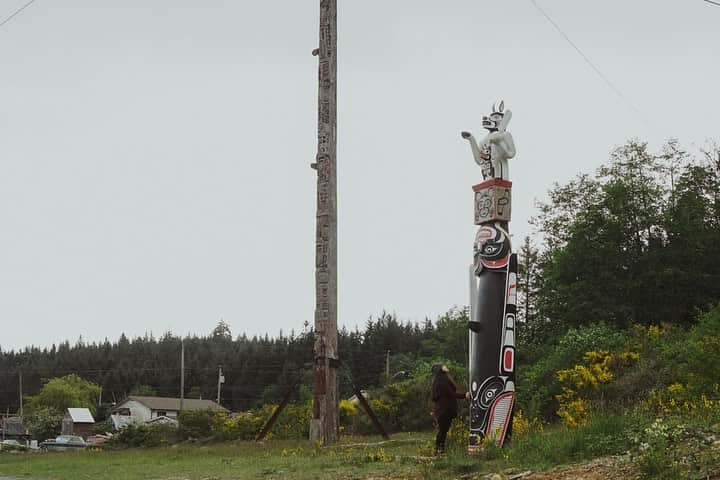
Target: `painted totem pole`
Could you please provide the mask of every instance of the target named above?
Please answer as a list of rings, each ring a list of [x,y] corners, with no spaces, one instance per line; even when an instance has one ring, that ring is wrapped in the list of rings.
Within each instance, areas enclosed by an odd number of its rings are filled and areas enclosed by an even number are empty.
[[[508,161],[516,155],[512,135],[506,130],[513,113],[504,109],[504,101],[494,103],[491,115],[482,117],[482,125],[489,133],[478,143],[472,134],[463,131],[461,136],[469,141],[475,161],[482,168],[483,182],[474,186],[475,224],[479,226],[474,243],[474,261],[470,269],[470,296],[469,347],[470,421],[469,452],[478,451],[486,438],[501,446],[511,437],[513,409],[515,398],[515,333],[517,266],[517,257],[512,252],[508,227],[511,211],[511,186]]]

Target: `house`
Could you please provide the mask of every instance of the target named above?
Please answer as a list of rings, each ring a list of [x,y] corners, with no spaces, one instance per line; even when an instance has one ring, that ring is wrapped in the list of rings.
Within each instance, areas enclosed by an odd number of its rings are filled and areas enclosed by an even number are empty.
[[[85,408],[68,408],[65,413],[62,423],[61,435],[74,435],[86,438],[92,435],[95,423],[95,421],[89,409]]]
[[[130,396],[112,408],[112,417],[130,417],[127,422],[117,421],[121,419],[113,419],[113,424],[130,423],[144,423],[160,417],[167,417],[173,419],[177,417],[180,411],[180,398],[174,398],[139,396]],[[215,402],[210,400],[183,399],[183,410],[189,411],[200,410],[227,411],[226,409]]]

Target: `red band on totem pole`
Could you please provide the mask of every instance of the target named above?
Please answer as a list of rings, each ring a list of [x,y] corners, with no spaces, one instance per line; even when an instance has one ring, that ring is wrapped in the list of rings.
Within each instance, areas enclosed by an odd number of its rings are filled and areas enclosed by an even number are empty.
[[[512,187],[512,182],[498,178],[494,178],[485,181],[479,184],[473,186],[472,189],[476,192],[491,186]]]

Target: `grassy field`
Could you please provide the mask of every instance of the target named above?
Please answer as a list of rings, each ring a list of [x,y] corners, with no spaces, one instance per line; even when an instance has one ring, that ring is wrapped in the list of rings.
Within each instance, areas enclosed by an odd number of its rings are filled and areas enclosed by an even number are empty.
[[[634,432],[647,431],[648,424],[640,419],[616,415],[599,415],[586,425],[571,429],[557,425],[515,437],[505,449],[489,446],[480,455],[468,456],[465,450],[465,428],[459,424],[451,430],[448,454],[438,457],[432,457],[432,432],[395,434],[389,442],[377,437],[344,437],[340,444],[323,449],[305,440],[270,440],[262,444],[251,442],[216,443],[210,444],[186,443],[158,448],[72,452],[24,453],[0,452],[0,478],[43,480],[75,480],[82,479],[105,480],[152,480],[339,479],[391,480],[408,479],[453,479],[474,480],[487,479],[489,474],[499,473],[499,479],[506,479],[516,473],[530,470],[536,473],[523,480],[607,479],[611,478],[680,479],[720,478],[720,424],[707,429],[688,424],[681,429],[670,427],[683,435],[676,441],[663,435],[658,442],[646,437],[648,443],[637,444]],[[665,433],[666,427],[655,422],[649,429]]]
[[[273,479],[404,479],[480,478],[488,473],[531,470],[538,471],[560,465],[623,452],[628,448],[621,417],[607,416],[585,427],[571,430],[559,428],[517,437],[507,449],[488,449],[483,455],[470,457],[466,454],[461,430],[452,438],[448,455],[432,458],[432,433],[406,433],[393,435],[391,442],[382,442],[379,437],[345,437],[339,445],[329,448],[320,448],[307,441],[270,440],[263,444],[248,442],[203,445],[187,444],[149,449],[116,450],[33,454],[0,454],[0,476],[37,479],[72,480],[89,478],[95,480],[138,479]]]
[[[344,443],[360,441],[373,444],[366,446],[342,446],[334,448],[318,448],[308,441],[269,441],[263,444],[250,442],[204,445],[188,444],[161,448],[80,452],[52,452],[40,454],[5,454],[0,457],[0,475],[20,478],[70,480],[89,478],[98,480],[125,479],[267,479],[366,478],[370,473],[401,478],[405,476],[416,477],[421,462],[403,458],[418,454],[419,447],[428,440],[429,436],[395,436],[394,441],[378,445],[380,438],[345,438]]]

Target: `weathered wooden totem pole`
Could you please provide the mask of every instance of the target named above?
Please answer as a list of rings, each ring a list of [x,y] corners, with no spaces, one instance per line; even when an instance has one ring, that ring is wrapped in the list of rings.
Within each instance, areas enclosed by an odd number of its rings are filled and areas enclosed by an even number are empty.
[[[511,212],[511,183],[509,179],[508,160],[516,156],[512,135],[506,130],[513,113],[504,109],[504,101],[493,104],[491,115],[482,117],[482,125],[489,133],[478,143],[472,134],[463,131],[461,136],[469,141],[475,161],[481,168],[484,182],[473,186],[475,224],[479,226],[474,243],[474,261],[470,269],[470,293],[469,350],[470,418],[469,451],[479,451],[485,439],[501,446],[511,437],[513,409],[515,398],[515,350],[517,258],[512,252],[508,226]]]

